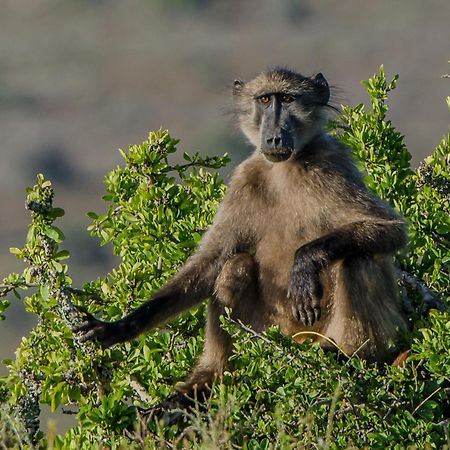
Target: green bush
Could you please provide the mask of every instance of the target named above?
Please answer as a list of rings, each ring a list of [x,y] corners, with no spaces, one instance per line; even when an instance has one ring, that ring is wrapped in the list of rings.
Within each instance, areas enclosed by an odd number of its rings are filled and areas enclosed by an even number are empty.
[[[215,384],[205,407],[184,412],[190,426],[160,422],[154,417],[142,414],[140,407],[151,408],[167,398],[175,382],[184,378],[198,356],[203,345],[204,307],[180,316],[167,325],[133,341],[103,351],[93,343],[81,344],[69,329],[80,320],[72,304],[85,305],[94,314],[101,312],[106,320],[117,319],[143,302],[177,270],[196,246],[205,228],[209,225],[226,188],[216,172],[228,162],[227,156],[208,158],[184,155],[184,164],[173,164],[170,159],[178,143],[163,131],[150,133],[148,140],[122,153],[125,165],[112,171],[105,177],[107,214],[87,213],[93,221],[89,229],[102,245],[110,243],[121,262],[107,277],[86,283],[82,289],[73,288],[66,263],[69,253],[59,249],[65,235],[53,224],[65,211],[52,205],[53,193],[50,182],[39,175],[37,185],[28,190],[27,207],[33,217],[23,249],[10,249],[28,265],[22,274],[10,274],[0,287],[0,298],[28,288],[32,293],[23,299],[27,311],[38,316],[38,324],[20,344],[14,361],[5,361],[10,374],[0,380],[0,438],[5,447],[73,449],[132,448],[242,448],[247,449],[332,448],[436,448],[449,447],[450,319],[447,312],[432,311],[429,317],[419,322],[410,340],[411,355],[403,367],[369,365],[355,356],[344,362],[309,343],[297,344],[273,329],[261,336],[224,316],[222,325],[236,337],[232,373],[225,373],[222,383]],[[432,155],[416,170],[409,166],[410,156],[400,135],[386,118],[388,92],[395,87],[397,77],[387,84],[383,69],[365,84],[373,106],[368,112],[363,106],[345,107],[342,116],[334,124],[334,133],[351,148],[367,175],[368,186],[399,209],[409,220],[410,244],[408,251],[397,257],[401,268],[427,284],[446,302],[449,297],[450,226],[449,209],[450,175],[449,138],[444,139]],[[40,431],[38,419],[41,404],[76,411],[78,424],[64,435],[46,436]],[[1,299],[0,318],[4,317],[9,301]]]

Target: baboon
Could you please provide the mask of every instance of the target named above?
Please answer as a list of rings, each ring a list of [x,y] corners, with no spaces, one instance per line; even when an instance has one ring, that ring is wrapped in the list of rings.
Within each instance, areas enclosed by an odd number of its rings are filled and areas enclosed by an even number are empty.
[[[311,331],[332,339],[347,355],[355,352],[370,361],[386,362],[393,358],[394,343],[399,331],[408,328],[398,296],[392,254],[407,244],[406,223],[393,209],[366,188],[347,148],[325,132],[324,127],[330,105],[330,88],[322,73],[308,77],[284,68],[275,68],[262,73],[249,82],[235,81],[233,92],[235,112],[242,130],[257,150],[237,167],[212,225],[203,237],[197,251],[170,281],[149,300],[130,314],[115,322],[105,322],[86,314],[84,322],[74,330],[84,333],[83,340],[95,339],[104,347],[128,340],[209,298],[204,352],[192,374],[185,383],[176,385],[177,392],[188,393],[195,388],[202,389],[225,370],[232,347],[230,335],[220,327],[219,318],[227,306],[231,308],[233,317],[251,325],[258,332],[277,324],[286,335]],[[328,340],[312,332],[310,336],[326,347],[330,345]]]

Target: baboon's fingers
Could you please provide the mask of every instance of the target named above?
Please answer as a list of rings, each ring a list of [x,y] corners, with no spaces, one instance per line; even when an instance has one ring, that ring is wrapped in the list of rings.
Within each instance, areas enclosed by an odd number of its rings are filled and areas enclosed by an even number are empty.
[[[316,305],[318,306],[314,306],[314,317],[315,321],[319,321],[321,316],[321,310],[320,306]]]
[[[77,325],[71,327],[73,333],[85,332],[89,331],[94,327],[98,325],[99,321],[83,307],[77,305],[75,307],[81,316],[82,322]]]
[[[302,323],[307,326],[312,326],[316,322],[320,320],[321,314],[321,310],[319,300],[318,298],[309,298],[305,299],[297,300],[291,306],[293,317],[298,321]]]
[[[90,329],[87,329],[84,334],[80,337],[79,341],[83,343],[91,340],[95,340],[100,344],[103,349],[108,348],[120,341],[117,334],[112,330],[110,328],[110,323],[102,323],[100,322],[96,324],[91,324]]]
[[[306,312],[307,321],[306,325],[310,326],[314,324],[315,318],[315,314],[313,308],[309,305],[308,304],[305,308]]]
[[[305,304],[301,303],[297,305],[298,314],[300,322],[304,324],[305,325],[309,325],[309,322],[307,310],[305,306]]]
[[[291,305],[292,313],[294,317],[297,321],[300,321],[301,319],[299,310],[296,304]]]
[[[308,315],[305,308],[302,308],[301,313],[301,321],[304,325],[308,326],[310,325]]]
[[[101,333],[101,328],[98,327],[91,330],[84,334],[80,337],[79,342],[81,342],[83,343],[93,339],[97,339],[99,336],[100,331]]]
[[[98,325],[98,324],[91,320],[87,320],[85,321],[72,327],[72,332],[75,333],[80,333],[80,332],[84,333],[89,331]]]

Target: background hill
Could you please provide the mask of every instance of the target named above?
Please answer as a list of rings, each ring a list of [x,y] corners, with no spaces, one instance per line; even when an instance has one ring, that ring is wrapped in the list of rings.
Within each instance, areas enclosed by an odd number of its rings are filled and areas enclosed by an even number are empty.
[[[234,78],[248,78],[268,66],[286,65],[307,74],[322,71],[331,83],[339,87],[339,102],[355,104],[365,99],[360,80],[369,77],[383,62],[389,75],[400,72],[400,83],[391,100],[391,119],[407,137],[407,143],[416,163],[436,146],[440,136],[448,131],[448,112],[444,101],[450,85],[439,76],[448,71],[450,3],[437,0],[423,2],[419,0],[364,2],[349,0],[345,2],[284,0],[232,1],[180,0],[171,2],[134,0],[123,2],[116,0],[79,1],[33,0],[4,0],[0,4],[0,194],[2,206],[0,221],[0,275],[21,267],[7,249],[12,246],[21,247],[29,218],[23,207],[25,186],[35,184],[35,173],[41,172],[54,181],[56,196],[55,204],[67,210],[61,225],[67,233],[67,245],[72,253],[73,274],[77,283],[104,273],[115,263],[107,248],[101,251],[85,230],[90,221],[85,215],[88,210],[102,211],[103,174],[121,161],[117,148],[143,141],[151,129],[166,128],[181,141],[180,148],[192,152],[198,150],[210,154],[230,153],[234,164],[243,159],[249,150],[226,113],[230,103],[229,86]],[[7,311],[12,319],[0,325],[1,358],[10,357],[21,337],[31,325],[19,304]]]

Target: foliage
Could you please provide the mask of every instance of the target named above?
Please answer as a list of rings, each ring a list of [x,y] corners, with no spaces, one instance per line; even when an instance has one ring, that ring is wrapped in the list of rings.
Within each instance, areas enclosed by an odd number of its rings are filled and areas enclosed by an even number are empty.
[[[153,407],[169,395],[175,381],[183,379],[201,351],[203,340],[204,306],[134,341],[104,351],[91,343],[81,344],[69,329],[80,319],[72,304],[86,305],[91,313],[102,312],[105,319],[117,319],[147,298],[172,275],[194,249],[212,218],[225,189],[215,170],[225,165],[228,159],[184,155],[185,164],[176,164],[169,161],[178,144],[165,131],[151,133],[145,142],[122,153],[125,163],[105,177],[107,209],[106,214],[87,213],[93,220],[90,230],[102,245],[111,244],[121,263],[110,274],[85,284],[82,290],[74,289],[65,262],[70,254],[59,248],[65,236],[53,223],[64,211],[53,206],[51,183],[39,175],[37,185],[28,190],[27,208],[31,211],[32,220],[24,248],[10,250],[29,264],[23,273],[5,277],[0,297],[28,288],[32,293],[24,298],[27,311],[38,316],[38,324],[19,346],[15,361],[5,361],[10,373],[0,381],[1,418],[14,418],[0,428],[2,442],[26,448],[52,446],[57,449],[134,448],[236,448],[255,449],[312,447],[319,448],[404,448],[410,445],[432,448],[449,446],[450,319],[446,312],[434,312],[414,331],[410,358],[403,367],[368,365],[356,356],[344,361],[308,343],[297,344],[273,329],[261,336],[224,316],[222,325],[236,337],[232,372],[225,373],[223,381],[214,386],[205,409],[197,408],[186,412],[190,426],[170,425],[142,415],[138,407]],[[411,169],[403,138],[386,118],[388,92],[394,88],[397,78],[387,84],[383,69],[366,83],[373,108],[366,113],[364,106],[346,107],[336,126],[338,138],[351,147],[366,171],[368,186],[393,204],[409,219],[411,244],[408,252],[398,258],[403,268],[416,275],[448,301],[449,291],[450,232],[449,209],[449,138],[445,139],[418,170]],[[43,436],[37,420],[40,403],[77,411],[78,426],[60,436]],[[0,318],[5,311],[9,301],[0,301]]]
[[[363,104],[353,107],[344,106],[338,130],[343,130],[338,133],[339,138],[353,150],[356,158],[367,173],[366,182],[371,189],[383,198],[389,201],[408,219],[410,244],[408,253],[401,261],[404,268],[425,281],[430,286],[445,297],[450,295],[450,162],[450,141],[449,136],[442,140],[431,156],[427,157],[416,171],[409,166],[410,155],[403,142],[403,137],[386,118],[388,107],[386,103],[387,94],[396,87],[398,75],[388,85],[382,66],[379,75],[363,82],[371,98],[372,110],[366,113]]]

